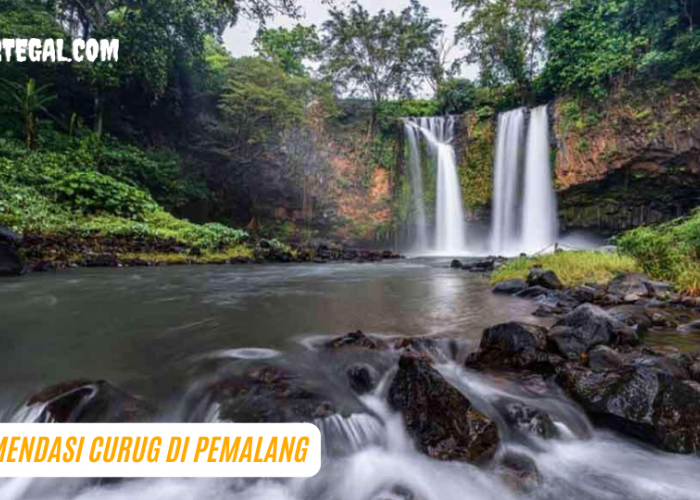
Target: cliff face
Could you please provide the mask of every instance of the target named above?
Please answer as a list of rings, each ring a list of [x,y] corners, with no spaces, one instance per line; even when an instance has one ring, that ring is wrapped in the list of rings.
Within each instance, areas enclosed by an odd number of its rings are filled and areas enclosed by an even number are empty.
[[[583,107],[573,99],[560,99],[555,103],[553,125],[556,150],[556,177],[562,226],[566,228],[586,228],[605,233],[613,233],[641,225],[661,222],[683,215],[700,204],[700,91],[697,84],[686,81],[659,88],[619,90],[599,107]]]

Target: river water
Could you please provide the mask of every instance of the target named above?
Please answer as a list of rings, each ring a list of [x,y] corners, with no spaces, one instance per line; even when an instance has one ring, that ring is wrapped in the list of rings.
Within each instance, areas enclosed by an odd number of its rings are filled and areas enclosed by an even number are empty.
[[[223,366],[267,360],[289,364],[329,386],[356,409],[351,417],[336,416],[317,422],[323,433],[325,454],[323,470],[314,478],[289,480],[139,480],[102,482],[91,480],[0,480],[0,500],[196,500],[437,500],[494,499],[669,500],[700,499],[700,459],[663,453],[615,434],[592,429],[584,415],[553,386],[534,387],[465,371],[459,361],[478,344],[483,328],[508,320],[539,321],[530,315],[537,305],[527,301],[493,295],[484,277],[450,269],[447,259],[412,259],[398,263],[220,267],[181,267],[150,269],[76,270],[0,282],[0,421],[32,420],[22,408],[27,398],[49,384],[79,378],[107,380],[129,392],[142,395],[159,404],[161,421],[196,421],[186,403],[200,380],[214,376]],[[375,335],[453,339],[438,370],[497,423],[504,441],[500,453],[515,452],[532,458],[540,471],[540,486],[526,493],[508,489],[497,469],[433,461],[415,452],[399,418],[388,410],[384,398],[394,359],[373,360],[384,379],[374,393],[357,399],[344,382],[343,362],[316,351],[317,341],[359,329]],[[518,436],[502,423],[498,402],[507,398],[550,413],[562,437],[548,441]]]

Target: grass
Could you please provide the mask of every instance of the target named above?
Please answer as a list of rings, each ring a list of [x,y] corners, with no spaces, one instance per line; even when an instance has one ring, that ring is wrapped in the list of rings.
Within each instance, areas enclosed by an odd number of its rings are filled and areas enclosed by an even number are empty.
[[[509,261],[505,266],[494,272],[491,282],[495,283],[517,278],[525,279],[532,268],[538,265],[554,272],[567,287],[576,286],[587,283],[601,284],[606,283],[622,272],[640,272],[642,269],[636,259],[630,256],[614,253],[591,251],[579,251],[575,252],[562,252],[534,257],[523,257]]]
[[[253,253],[250,247],[243,245],[238,245],[219,252],[205,252],[200,256],[194,256],[186,254],[166,253],[121,253],[116,256],[122,261],[137,260],[143,260],[154,264],[167,265],[198,264],[224,264],[233,259],[253,259]]]

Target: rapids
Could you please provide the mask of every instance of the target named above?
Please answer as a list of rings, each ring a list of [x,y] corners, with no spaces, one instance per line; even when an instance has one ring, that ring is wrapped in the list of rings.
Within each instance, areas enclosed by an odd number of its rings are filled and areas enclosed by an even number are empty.
[[[332,389],[354,412],[316,420],[324,439],[324,466],[315,478],[287,480],[179,479],[108,481],[82,480],[0,479],[0,500],[490,500],[494,499],[659,500],[700,499],[700,459],[663,453],[616,434],[592,428],[585,415],[554,386],[477,374],[461,367],[465,354],[476,347],[483,327],[510,320],[538,321],[530,315],[536,304],[518,299],[493,295],[483,277],[447,269],[449,261],[420,259],[395,264],[355,265],[351,264],[230,267],[193,267],[134,270],[82,270],[3,281],[0,287],[0,381],[0,421],[36,421],[41,408],[23,406],[29,395],[52,383],[82,377],[107,380],[133,393],[143,395],[160,404],[160,421],[219,420],[215,404],[202,409],[195,404],[198,386],[234,368],[262,362],[295,367],[308,382]],[[442,339],[440,373],[497,423],[504,442],[498,455],[512,452],[531,458],[539,468],[540,486],[528,493],[509,489],[497,468],[434,461],[416,452],[399,416],[391,412],[385,400],[398,355],[393,351],[369,354],[321,352],[319,342],[358,328],[381,337],[429,337]],[[547,441],[523,435],[508,427],[501,413],[501,400],[517,400],[551,415],[561,436]],[[360,359],[382,376],[374,392],[358,398],[347,386],[344,368]]]

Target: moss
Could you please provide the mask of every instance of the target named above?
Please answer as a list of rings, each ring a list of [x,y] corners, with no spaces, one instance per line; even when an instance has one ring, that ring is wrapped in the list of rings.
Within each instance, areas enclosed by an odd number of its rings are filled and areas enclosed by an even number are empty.
[[[243,259],[248,260],[253,259],[253,252],[250,247],[243,245],[238,245],[219,252],[204,252],[202,255],[194,256],[183,253],[150,253],[146,252],[128,253],[117,254],[116,256],[121,262],[136,261],[143,261],[158,265],[210,264],[224,264],[234,260]]]
[[[525,279],[532,268],[538,266],[555,272],[566,286],[576,286],[587,283],[606,283],[622,272],[635,272],[640,271],[641,267],[633,257],[620,254],[590,251],[582,252],[564,252],[534,257],[520,258],[509,261],[505,266],[495,272],[492,278],[494,283],[516,278]]]
[[[462,195],[465,205],[470,208],[477,208],[489,203],[492,195],[492,170],[494,161],[495,139],[496,133],[492,116],[482,120],[476,113],[468,113],[463,118],[466,123],[467,145],[459,169],[460,180]]]

